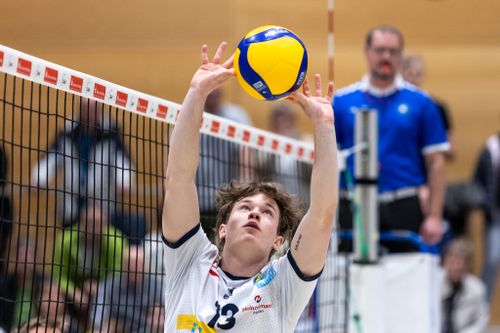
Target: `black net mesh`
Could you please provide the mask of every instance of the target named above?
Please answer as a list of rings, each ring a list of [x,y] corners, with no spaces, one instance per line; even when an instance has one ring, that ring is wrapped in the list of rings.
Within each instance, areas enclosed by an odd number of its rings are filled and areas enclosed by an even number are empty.
[[[164,311],[169,311],[163,300],[162,279],[169,269],[163,266],[161,231],[161,214],[163,198],[163,173],[166,166],[171,125],[8,74],[0,73],[0,332],[39,326],[39,331],[56,332],[58,328],[65,332],[163,332]],[[202,134],[200,164],[196,179],[200,200],[202,226],[211,238],[215,221],[215,194],[218,187],[232,179],[255,179],[279,182],[307,206],[311,165],[288,157],[275,155]],[[297,332],[345,332],[347,309],[345,262],[332,253],[314,296],[299,322]]]

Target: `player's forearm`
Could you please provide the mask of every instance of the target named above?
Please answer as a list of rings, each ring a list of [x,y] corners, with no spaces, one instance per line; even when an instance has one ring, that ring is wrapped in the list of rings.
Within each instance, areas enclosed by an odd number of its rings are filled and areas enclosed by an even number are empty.
[[[199,132],[202,119],[204,103],[207,96],[201,93],[196,88],[191,88],[188,92],[183,103],[172,133],[171,142],[166,173],[167,181],[175,179],[177,181],[190,180],[194,179],[199,160]]]
[[[435,156],[428,158],[427,163],[428,177],[429,181],[430,197],[430,203],[429,216],[437,218],[442,218],[442,213],[444,200],[445,186],[446,182],[445,171],[445,159],[443,153],[436,153]]]
[[[336,210],[338,197],[338,173],[337,146],[335,136],[335,130],[333,121],[314,124],[314,138],[315,156],[311,178],[311,202],[309,212],[316,215],[326,218],[325,221],[331,221]]]

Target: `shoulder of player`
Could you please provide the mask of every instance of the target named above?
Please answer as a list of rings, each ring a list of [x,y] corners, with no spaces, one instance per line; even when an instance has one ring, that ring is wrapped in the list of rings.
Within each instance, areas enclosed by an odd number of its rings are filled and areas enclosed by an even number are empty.
[[[432,97],[431,96],[427,91],[416,86],[408,82],[404,81],[403,82],[400,87],[400,91],[409,95],[416,99],[420,99],[423,101],[433,101]]]
[[[342,98],[350,95],[354,93],[361,92],[362,90],[362,81],[359,81],[339,89],[335,91],[334,99]]]

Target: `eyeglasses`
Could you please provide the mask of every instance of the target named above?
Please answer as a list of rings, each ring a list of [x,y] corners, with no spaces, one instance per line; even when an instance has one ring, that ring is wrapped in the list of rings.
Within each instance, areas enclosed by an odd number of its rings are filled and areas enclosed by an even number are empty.
[[[371,48],[377,55],[381,55],[380,56],[387,52],[391,57],[397,56],[401,54],[401,50],[398,48],[379,47],[373,47]]]

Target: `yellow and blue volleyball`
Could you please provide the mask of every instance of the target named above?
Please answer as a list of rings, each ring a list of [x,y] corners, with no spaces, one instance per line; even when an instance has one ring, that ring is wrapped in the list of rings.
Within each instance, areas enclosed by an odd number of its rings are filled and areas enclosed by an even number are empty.
[[[284,98],[301,86],[306,76],[308,61],[307,51],[305,46],[298,36],[286,28],[278,26],[263,26],[250,31],[240,42],[235,52],[234,64],[237,80],[244,90],[253,97],[262,100],[279,100]]]

